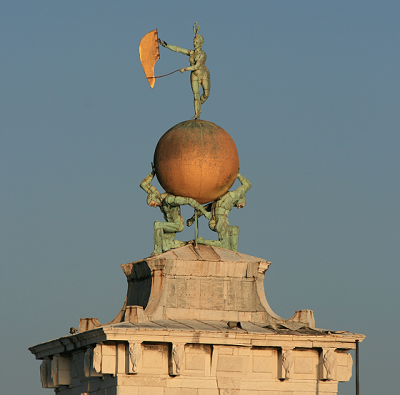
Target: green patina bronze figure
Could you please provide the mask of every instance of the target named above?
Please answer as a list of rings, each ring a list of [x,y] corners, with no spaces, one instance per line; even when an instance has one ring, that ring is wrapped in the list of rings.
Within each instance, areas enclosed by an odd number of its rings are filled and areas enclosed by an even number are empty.
[[[152,255],[157,255],[170,249],[181,247],[186,244],[186,242],[175,240],[175,234],[182,231],[184,227],[184,220],[181,215],[180,208],[181,205],[189,205],[209,219],[211,219],[211,213],[207,212],[198,202],[191,198],[175,196],[167,193],[160,193],[151,183],[155,175],[154,166],[152,172],[141,182],[140,187],[148,194],[147,201],[148,205],[155,208],[159,206],[166,222],[154,221],[154,250]]]
[[[242,185],[238,187],[235,191],[229,191],[217,200],[205,206],[204,208],[208,213],[211,212],[212,216],[211,220],[209,222],[209,228],[219,234],[219,240],[206,240],[201,237],[198,237],[197,242],[201,244],[225,248],[234,251],[238,251],[238,243],[239,227],[230,225],[228,219],[229,213],[233,207],[237,207],[239,209],[245,206],[246,202],[246,197],[245,195],[252,185],[249,180],[238,173],[237,176]],[[187,220],[187,226],[191,226],[195,220],[195,215]],[[203,214],[201,211],[197,211],[197,216],[199,217]]]
[[[189,50],[172,45],[168,45],[165,41],[160,40],[160,44],[164,47],[176,52],[189,56],[190,67],[180,68],[181,74],[185,71],[191,71],[191,84],[194,97],[194,108],[195,112],[194,119],[198,119],[201,113],[201,105],[206,101],[209,96],[210,90],[210,74],[208,69],[205,65],[207,57],[206,53],[201,49],[204,42],[204,37],[198,34],[199,28],[197,21],[193,26],[193,30],[195,34],[194,41],[194,50]],[[203,89],[203,93],[200,97],[200,85]]]

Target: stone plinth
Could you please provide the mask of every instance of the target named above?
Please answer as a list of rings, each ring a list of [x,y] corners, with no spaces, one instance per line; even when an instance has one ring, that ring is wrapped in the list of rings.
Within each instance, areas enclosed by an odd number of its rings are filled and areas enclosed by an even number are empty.
[[[312,310],[300,310],[289,320],[284,320],[273,312],[266,301],[263,284],[264,275],[270,263],[262,259],[214,247],[189,245],[184,247],[121,266],[128,279],[127,297],[123,307],[115,319],[103,326],[96,318],[81,319],[78,333],[34,346],[29,349],[42,363],[40,371],[43,387],[56,389],[58,394],[135,395],[184,395],[231,394],[248,395],[253,394],[274,395],[288,392],[293,395],[336,394],[339,381],[347,381],[351,378],[352,360],[348,351],[355,348],[356,341],[362,341],[365,335],[316,329]]]

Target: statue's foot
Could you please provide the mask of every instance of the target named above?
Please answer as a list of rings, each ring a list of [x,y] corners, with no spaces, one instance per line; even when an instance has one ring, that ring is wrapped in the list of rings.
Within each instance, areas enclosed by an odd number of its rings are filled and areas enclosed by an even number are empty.
[[[181,247],[186,245],[188,243],[185,241],[181,241],[175,240],[174,245],[171,247],[172,249]]]
[[[201,109],[199,112],[195,113],[194,117],[191,118],[193,119],[198,119],[200,117],[201,111]]]

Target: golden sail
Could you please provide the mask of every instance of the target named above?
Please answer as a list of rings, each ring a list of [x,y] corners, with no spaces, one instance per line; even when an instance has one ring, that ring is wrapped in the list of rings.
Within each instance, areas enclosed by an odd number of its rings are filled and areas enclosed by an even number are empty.
[[[154,68],[155,64],[160,57],[159,51],[158,36],[157,30],[153,30],[145,35],[142,39],[139,46],[139,52],[140,58],[144,72],[152,89],[154,87],[155,79],[154,72]]]

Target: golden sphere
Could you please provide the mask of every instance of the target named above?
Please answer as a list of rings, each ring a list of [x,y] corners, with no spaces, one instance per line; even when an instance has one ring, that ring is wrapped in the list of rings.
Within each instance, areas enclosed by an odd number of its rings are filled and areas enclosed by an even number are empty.
[[[190,120],[179,123],[167,131],[160,139],[156,147],[154,155],[154,165],[158,181],[165,191],[176,196],[190,197],[202,204],[214,201],[227,192],[234,182],[238,173],[239,165],[238,153],[234,141],[225,130],[213,123],[201,120]]]

